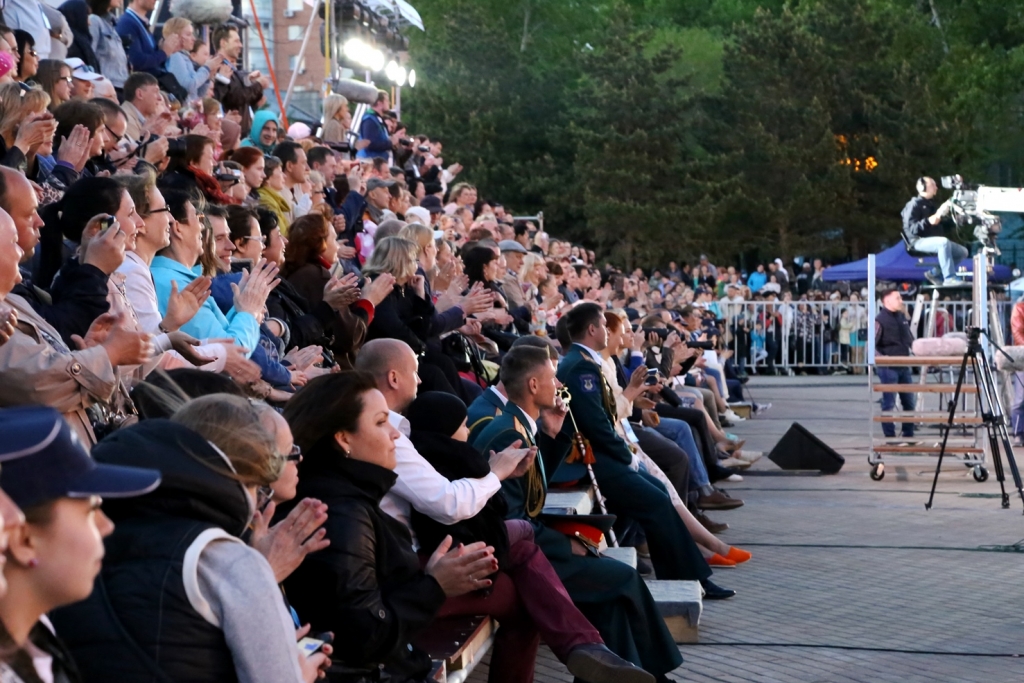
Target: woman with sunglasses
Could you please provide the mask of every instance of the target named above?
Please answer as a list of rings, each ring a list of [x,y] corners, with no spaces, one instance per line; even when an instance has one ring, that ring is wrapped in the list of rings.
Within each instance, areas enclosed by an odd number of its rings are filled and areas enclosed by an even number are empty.
[[[119,526],[107,541],[107,561],[92,598],[53,615],[59,632],[67,631],[67,641],[86,680],[131,683],[154,680],[206,682],[239,681],[253,683],[311,683],[329,663],[330,646],[307,658],[297,650],[294,624],[278,594],[274,572],[264,556],[240,540],[254,518],[258,487],[271,485],[280,475],[284,463],[256,408],[243,398],[215,393],[189,402],[175,412],[171,420],[147,420],[115,433],[93,452],[97,462],[128,465],[155,464],[163,474],[163,484],[146,497],[110,505],[108,512]]]
[[[37,53],[35,49],[35,40],[29,32],[17,28],[14,32],[19,58],[17,77],[18,81],[23,82],[27,81],[36,75],[40,61]]]

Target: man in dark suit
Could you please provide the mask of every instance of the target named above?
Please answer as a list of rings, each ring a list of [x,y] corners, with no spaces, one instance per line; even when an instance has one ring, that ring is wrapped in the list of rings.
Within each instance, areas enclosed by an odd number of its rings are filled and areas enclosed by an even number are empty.
[[[577,540],[550,528],[539,518],[547,488],[546,468],[542,458],[536,458],[532,469],[525,476],[503,480],[502,489],[508,503],[509,519],[526,519],[533,524],[536,543],[545,554],[577,606],[596,628],[612,651],[657,676],[660,681],[667,680],[666,674],[678,667],[682,659],[646,586],[635,569],[617,560],[593,555]],[[555,377],[555,367],[546,349],[523,346],[510,350],[503,360],[501,373],[508,400],[501,411],[478,434],[472,445],[484,453],[521,441],[548,451],[548,461],[563,459],[568,452],[567,444],[558,437],[566,413],[556,407],[556,390],[559,384]]]
[[[575,423],[563,425],[559,439],[568,444],[576,427],[588,441],[596,459],[593,469],[611,512],[635,521],[641,526],[646,537],[657,578],[669,580],[700,580],[709,600],[733,597],[736,591],[720,588],[710,581],[711,571],[681,519],[675,512],[666,489],[655,477],[633,466],[633,453],[628,444],[616,433],[613,423],[615,416],[614,397],[603,376],[600,352],[607,344],[607,327],[601,306],[585,302],[573,308],[564,316],[567,334],[572,344],[559,362],[557,377],[571,392]]]

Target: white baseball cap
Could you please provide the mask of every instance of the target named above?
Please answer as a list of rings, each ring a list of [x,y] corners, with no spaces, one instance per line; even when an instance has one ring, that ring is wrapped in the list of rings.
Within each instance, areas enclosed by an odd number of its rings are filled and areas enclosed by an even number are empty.
[[[69,58],[64,61],[72,70],[72,77],[82,80],[95,81],[104,78],[101,74],[95,73],[81,58]]]

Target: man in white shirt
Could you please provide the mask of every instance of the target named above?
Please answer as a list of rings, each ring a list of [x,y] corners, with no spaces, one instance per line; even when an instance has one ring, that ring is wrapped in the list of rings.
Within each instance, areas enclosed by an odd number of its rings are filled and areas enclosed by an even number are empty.
[[[418,374],[418,360],[411,347],[397,339],[376,339],[363,346],[356,360],[355,369],[368,372],[375,377],[377,386],[387,401],[390,411],[390,421],[402,434],[396,442],[396,483],[380,502],[382,510],[405,525],[412,532],[410,521],[412,508],[443,524],[452,524],[475,516],[501,487],[501,481],[507,478],[523,476],[532,463],[537,450],[513,446],[491,456],[489,461],[491,473],[482,478],[450,481],[439,473],[416,450],[408,436],[410,424],[400,413],[415,399],[420,381]]]

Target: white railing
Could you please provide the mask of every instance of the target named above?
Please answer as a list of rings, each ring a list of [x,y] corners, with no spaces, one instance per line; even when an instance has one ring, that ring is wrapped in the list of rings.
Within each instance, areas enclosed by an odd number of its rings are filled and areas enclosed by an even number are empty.
[[[732,349],[735,366],[761,370],[798,371],[803,368],[826,372],[866,367],[869,330],[868,304],[864,301],[784,302],[749,301],[730,303],[719,301],[712,308],[719,320],[718,327],[727,348]],[[971,322],[974,304],[969,301],[939,301],[936,313],[936,336],[953,331],[964,331]],[[1005,337],[1009,339],[1009,319],[1013,302],[998,302],[999,317]],[[926,301],[914,336],[924,336],[930,301]],[[914,319],[915,301],[907,301],[907,319]]]

